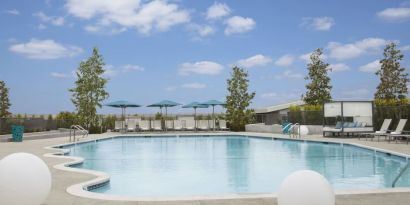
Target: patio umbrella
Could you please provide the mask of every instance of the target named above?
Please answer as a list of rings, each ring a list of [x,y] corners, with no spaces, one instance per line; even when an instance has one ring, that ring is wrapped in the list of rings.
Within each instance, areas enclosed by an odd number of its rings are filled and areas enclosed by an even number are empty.
[[[158,107],[162,110],[163,106],[165,109],[165,117],[167,117],[167,109],[168,107],[172,107],[176,106],[181,105],[181,104],[168,100],[162,100],[164,101],[160,101],[160,102],[149,105],[146,107]],[[165,130],[167,130],[166,126],[165,125]]]
[[[207,108],[210,106],[208,105],[202,104],[198,102],[192,102],[186,105],[182,106],[182,108],[194,108],[194,114],[195,128],[196,130],[196,119],[195,121],[196,115],[196,109],[199,108]]]
[[[211,100],[207,101],[203,103],[201,103],[201,105],[205,105],[212,106],[213,110],[212,116],[213,118],[213,131],[215,131],[215,123],[214,108],[216,105],[220,105],[222,106],[226,105],[226,103],[215,100]]]
[[[117,108],[121,108],[122,110],[122,119],[126,120],[125,119],[126,112],[126,108],[131,107],[141,107],[141,105],[137,104],[122,100],[118,101],[117,101],[105,104],[103,105],[105,106]]]

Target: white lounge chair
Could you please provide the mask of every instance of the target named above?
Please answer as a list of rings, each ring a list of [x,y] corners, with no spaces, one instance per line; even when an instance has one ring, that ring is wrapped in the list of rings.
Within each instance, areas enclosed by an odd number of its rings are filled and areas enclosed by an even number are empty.
[[[198,129],[203,130],[209,130],[209,124],[208,120],[199,120],[198,123]]]
[[[188,130],[195,130],[195,121],[190,119],[186,120],[185,121],[185,129]]]
[[[396,139],[399,137],[403,137],[401,136],[403,131],[408,119],[400,119],[400,120],[396,128],[397,129],[392,132],[382,135],[378,135],[378,139],[379,138],[384,136],[386,140],[387,137],[389,137],[389,142],[391,138],[392,139],[398,140]]]
[[[124,122],[122,121],[115,121],[115,124],[114,131],[119,131],[124,128]]]
[[[183,129],[182,122],[181,120],[174,120],[173,123],[174,128],[173,126],[174,131],[175,130],[179,130],[178,131]]]
[[[134,119],[130,119],[128,120],[127,121],[127,131],[131,132],[135,132],[136,130],[137,122],[138,121]]]
[[[149,131],[151,127],[150,125],[150,121],[148,120],[141,120],[139,123],[139,129],[142,131]]]
[[[384,119],[384,120],[380,129],[380,130],[373,133],[364,133],[361,135],[365,136],[365,137],[367,141],[367,137],[371,137],[371,138],[377,135],[381,135],[386,134],[390,125],[392,121],[392,119]]]
[[[221,120],[217,121],[219,122],[219,129],[222,130],[229,130],[227,127],[227,125],[226,120]]]
[[[165,125],[167,129],[168,130],[173,130],[174,128],[174,121],[172,120],[167,120],[165,121]]]
[[[154,131],[162,131],[162,121],[160,120],[154,120],[153,123],[153,127],[152,127]]]

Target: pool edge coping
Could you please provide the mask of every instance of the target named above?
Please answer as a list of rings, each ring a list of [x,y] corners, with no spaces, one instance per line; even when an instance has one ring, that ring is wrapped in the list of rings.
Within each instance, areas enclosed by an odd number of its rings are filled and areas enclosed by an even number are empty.
[[[78,173],[96,176],[96,178],[72,185],[66,188],[66,192],[74,196],[99,200],[120,201],[153,201],[157,202],[166,201],[190,201],[213,200],[241,199],[276,198],[277,193],[233,193],[206,195],[199,195],[179,197],[143,197],[125,196],[105,194],[93,192],[87,190],[88,187],[109,182],[110,178],[110,175],[104,172],[86,169],[70,167],[72,165],[81,163],[85,160],[81,157],[67,156],[63,155],[69,152],[68,150],[60,147],[64,146],[94,142],[122,137],[143,137],[149,135],[150,137],[154,136],[163,137],[186,136],[219,136],[224,135],[250,137],[278,139],[281,140],[288,140],[308,142],[317,142],[321,143],[325,142],[343,145],[349,145],[398,156],[403,157],[408,161],[410,160],[410,155],[390,150],[378,148],[350,142],[339,142],[327,141],[326,138],[322,139],[304,139],[273,136],[266,136],[266,133],[251,133],[253,134],[227,132],[225,133],[169,133],[171,134],[161,133],[121,134],[119,133],[115,136],[104,136],[97,139],[91,139],[79,142],[72,142],[43,147],[46,149],[55,151],[42,156],[54,158],[67,159],[71,161],[69,161],[55,165],[52,167],[59,170]],[[356,195],[365,194],[405,193],[410,193],[410,187],[399,187],[397,188],[365,189],[351,190],[343,190],[335,191],[336,196]]]

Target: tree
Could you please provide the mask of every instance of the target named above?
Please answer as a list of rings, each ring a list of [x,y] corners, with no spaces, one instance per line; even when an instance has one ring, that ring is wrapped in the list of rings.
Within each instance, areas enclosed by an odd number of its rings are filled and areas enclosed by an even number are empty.
[[[101,102],[108,98],[109,94],[105,89],[105,86],[108,80],[102,77],[105,71],[103,67],[105,65],[103,61],[103,57],[99,53],[98,49],[94,48],[91,56],[85,61],[81,62],[78,69],[76,73],[77,77],[75,84],[76,86],[69,91],[72,92],[72,97],[71,99],[76,108],[77,114],[78,119],[80,124],[84,126],[88,129],[92,126],[96,126],[98,123],[97,107],[101,107]]]
[[[323,49],[317,49],[311,54],[310,59],[311,62],[307,64],[308,70],[308,75],[304,78],[311,81],[306,85],[307,90],[305,96],[302,97],[304,101],[307,105],[321,105],[326,102],[330,101],[332,98],[330,93],[332,88],[330,84],[330,79],[327,73],[329,69],[330,71],[329,64],[324,62],[322,59]]]
[[[0,81],[0,118],[4,118],[10,116],[11,114],[9,111],[11,104],[9,100],[9,87],[8,89],[4,81]]]
[[[255,92],[250,93],[248,90],[249,85],[248,74],[245,70],[235,66],[232,71],[231,78],[227,80],[227,86],[228,94],[226,97],[226,118],[229,123],[231,130],[235,131],[239,131],[244,130],[246,124],[254,122],[255,118],[254,110],[248,108],[251,102],[255,95]]]
[[[381,102],[400,103],[407,103],[407,96],[408,92],[407,83],[410,82],[408,75],[405,68],[401,67],[400,62],[404,57],[400,50],[397,49],[395,43],[392,42],[386,46],[383,53],[384,57],[381,61],[380,59],[381,68],[375,74],[379,76],[380,80],[375,96],[376,103],[378,102],[383,103]]]

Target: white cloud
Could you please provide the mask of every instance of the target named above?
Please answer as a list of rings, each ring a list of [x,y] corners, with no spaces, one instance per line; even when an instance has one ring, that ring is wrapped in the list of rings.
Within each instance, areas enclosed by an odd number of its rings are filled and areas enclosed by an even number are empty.
[[[213,20],[222,18],[223,17],[227,16],[231,13],[231,9],[224,3],[215,2],[212,6],[210,6],[207,10],[206,18],[209,20]]]
[[[70,14],[77,17],[89,20],[95,18],[98,22],[93,26],[104,27],[111,27],[114,25],[127,28],[135,28],[139,32],[143,34],[150,34],[153,30],[158,31],[165,31],[176,25],[188,22],[190,21],[190,15],[188,11],[180,8],[177,4],[171,3],[164,0],[154,0],[149,2],[137,0],[124,0],[120,1],[100,0],[89,0],[85,1],[81,0],[68,0],[65,6]],[[93,30],[89,28],[86,30]]]
[[[63,73],[53,72],[50,74],[52,77],[61,78],[66,78],[73,77],[71,75]]]
[[[47,28],[44,24],[39,24],[37,28],[40,30],[43,30]]]
[[[359,67],[359,71],[373,73],[377,72],[380,68],[381,67],[380,62],[380,60],[376,60],[374,61],[369,63],[365,65]]]
[[[91,33],[97,33],[101,34],[112,35],[124,32],[128,29],[125,27],[116,27],[114,26],[108,27],[97,25],[88,25],[84,27],[84,30]]]
[[[243,67],[249,68],[254,67],[261,66],[265,66],[273,61],[272,60],[270,57],[259,54],[255,55],[245,59],[242,59],[237,62],[238,66]]]
[[[225,23],[227,26],[225,30],[225,34],[228,35],[234,34],[237,33],[242,33],[247,32],[251,30],[255,27],[256,23],[252,18],[238,16],[234,16],[228,19],[227,19]]]
[[[167,91],[173,91],[177,90],[177,86],[169,86],[164,89]]]
[[[294,60],[294,56],[290,55],[284,55],[282,56],[278,59],[275,61],[275,65],[278,66],[289,66],[293,64]]]
[[[370,91],[366,88],[360,88],[358,89],[354,89],[342,91],[342,95],[348,97],[348,99],[362,99],[366,98],[367,97],[364,97],[368,95]]]
[[[336,64],[332,64],[328,67],[331,69],[331,72],[340,72],[347,71],[351,69],[348,65],[342,63],[338,63]]]
[[[198,83],[187,83],[189,84],[185,84],[181,85],[181,88],[194,89],[202,89],[207,87],[207,85],[206,84]]]
[[[46,23],[49,23],[56,26],[60,26],[64,25],[65,21],[63,17],[52,16],[48,16],[42,12],[36,12],[38,13],[34,13],[33,16],[37,17],[42,21]]]
[[[123,74],[131,72],[140,72],[145,70],[145,68],[137,65],[127,64],[126,65],[115,67],[112,65],[105,65],[104,68],[105,69],[104,76],[109,77],[113,77],[123,73]]]
[[[20,12],[19,11],[15,9],[10,9],[12,10],[5,10],[6,13],[13,15],[20,15]]]
[[[222,65],[215,62],[207,61],[202,61],[198,62],[192,63],[187,62],[180,65],[179,70],[179,74],[182,75],[198,74],[211,75],[216,75],[220,73],[223,69],[224,68]]]
[[[306,63],[310,63],[311,62],[310,57],[312,53],[313,52],[308,52],[310,53],[303,54],[299,56],[299,59],[306,62]],[[327,59],[327,55],[323,54],[321,55],[322,59],[322,60]]]
[[[306,17],[302,19],[302,25],[307,27],[310,28],[321,31],[327,31],[331,29],[335,24],[335,22],[333,18],[332,17],[328,17],[324,16],[326,17]]]
[[[215,29],[212,26],[206,25],[192,24],[188,26],[188,29],[193,32],[198,36],[202,38],[213,34],[215,33]]]
[[[21,43],[12,45],[9,49],[13,52],[24,56],[31,59],[56,59],[61,58],[72,57],[77,55],[83,51],[83,49],[79,47],[70,45],[64,45],[48,39],[46,40],[32,39],[26,43]]]
[[[300,73],[296,73],[292,71],[288,70],[280,74],[275,76],[276,79],[300,79],[304,77],[305,76]]]
[[[410,45],[405,45],[407,46],[403,46],[399,48],[401,51],[410,51]]]
[[[392,21],[398,21],[410,19],[410,8],[406,8],[402,7],[403,8],[388,8],[384,10],[377,13],[377,16],[385,20]]]
[[[388,41],[380,38],[367,38],[362,40],[347,44],[343,44],[336,42],[332,42],[328,43],[327,48],[330,52],[329,56],[332,58],[340,60],[349,59],[355,58],[370,52],[378,51],[384,46],[388,43]]]
[[[268,92],[270,93],[263,93],[259,96],[262,98],[266,99],[277,98],[278,96],[278,94],[273,92]]]

